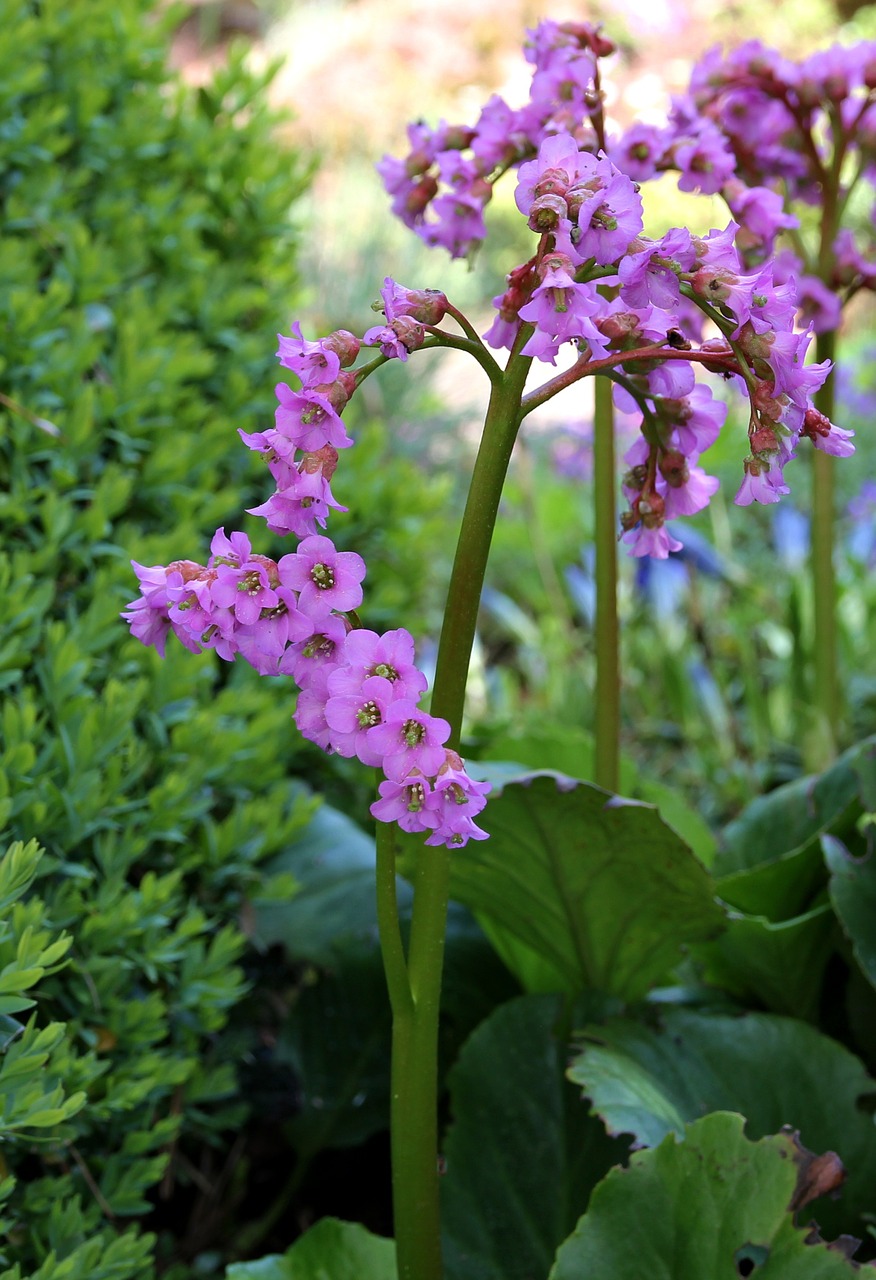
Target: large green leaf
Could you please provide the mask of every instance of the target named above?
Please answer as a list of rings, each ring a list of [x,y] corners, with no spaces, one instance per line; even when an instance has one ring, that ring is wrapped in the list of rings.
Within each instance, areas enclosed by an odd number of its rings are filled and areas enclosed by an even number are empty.
[[[292,1068],[298,1089],[298,1111],[285,1128],[301,1160],[326,1147],[353,1146],[389,1125],[391,1018],[381,954],[367,944],[348,941],[347,948],[330,970],[313,972],[277,1035],[274,1059]],[[453,1061],[469,1032],[499,1004],[520,992],[468,911],[454,903],[448,912],[444,978],[441,1003],[440,1056],[443,1064]]]
[[[446,1274],[449,1280],[527,1280],[546,1276],[558,1244],[567,1235],[585,1206],[590,1190],[611,1165],[624,1157],[628,1145],[608,1138],[600,1122],[589,1116],[576,1090],[564,1078],[567,1054],[562,1021],[564,1001],[545,995],[520,997],[497,1009],[470,1037],[449,1077],[453,1120],[445,1144],[447,1171],[442,1186]]]
[[[722,900],[742,912],[764,917],[774,922],[781,922],[806,912],[816,895],[823,890],[825,880],[824,865],[817,836],[799,848],[783,854],[775,860],[716,878],[716,891]]]
[[[678,961],[683,945],[715,936],[723,928],[723,910],[714,902],[711,877],[677,834],[663,822],[654,807],[612,796],[599,788],[554,773],[527,774],[491,798],[481,820],[492,839],[471,843],[453,856],[450,895],[539,954],[554,969],[568,992],[597,988],[623,999],[636,999],[664,977]]]
[[[282,944],[290,958],[330,967],[353,941],[378,947],[374,879],[374,840],[343,814],[325,804],[318,809],[302,836],[269,865],[269,873],[290,872],[300,887],[291,901],[256,903],[255,942],[260,945]],[[399,896],[402,907],[409,903],[410,889],[399,881]]]
[[[485,758],[490,762],[514,761],[519,764],[518,774],[527,770],[550,770],[585,781],[593,778],[595,743],[593,735],[579,727],[552,724],[541,727],[530,725],[521,730],[499,735],[490,742]],[[706,866],[711,866],[715,856],[716,840],[708,826],[698,813],[688,805],[681,795],[665,785],[639,776],[635,762],[623,754],[620,761],[620,790],[622,794],[656,805],[665,821],[679,833]],[[470,766],[474,771],[480,768],[480,761]]]
[[[270,1255],[256,1261],[233,1264],[226,1269],[227,1280],[397,1280],[394,1242],[372,1234],[359,1224],[327,1218],[318,1222],[283,1255]]]
[[[585,1048],[570,1065],[569,1078],[580,1085],[611,1134],[631,1134],[638,1145],[655,1146],[670,1132],[683,1135],[685,1124],[714,1111],[735,1111],[747,1117],[746,1133],[755,1140],[790,1124],[809,1150],[838,1152],[849,1174],[840,1200],[826,1205],[822,1221],[834,1234],[863,1226],[854,1217],[876,1203],[876,1134],[871,1116],[860,1108],[861,1099],[876,1094],[876,1084],[860,1061],[840,1044],[799,1020],[751,1012],[737,1017],[667,1009],[654,1029],[632,1020],[617,1020],[585,1032]]]
[[[804,917],[817,905],[826,882],[820,839],[826,832],[852,837],[862,809],[869,808],[869,795],[876,793],[876,740],[870,739],[851,748],[821,776],[798,779],[754,801],[723,833],[716,862],[716,887],[719,897],[741,913],[778,923]]]
[[[298,1094],[296,1113],[285,1128],[301,1160],[326,1147],[353,1146],[389,1124],[389,1065],[391,1021],[381,957],[369,949],[350,949],[342,963],[327,972],[315,972],[311,982],[304,988],[278,1033],[274,1053],[275,1062],[288,1065],[294,1073]]]
[[[390,1014],[376,919],[374,840],[343,814],[323,804],[296,842],[271,864],[272,873],[293,873],[299,891],[288,902],[256,902],[255,937],[260,945],[282,944],[290,960],[308,962],[314,969],[277,1034],[274,1062],[292,1068],[299,1096],[299,1107],[286,1132],[302,1160],[324,1148],[355,1145],[389,1124]],[[469,912],[454,902],[448,911],[441,1033],[442,1059],[452,1060],[466,1034],[496,1005],[518,991]],[[409,886],[399,878],[397,887],[402,928],[407,929],[412,894]]]
[[[741,999],[765,1005],[773,1011],[803,1018],[813,1018],[817,1014],[824,970],[833,946],[834,916],[827,902],[800,916],[776,923],[762,917],[729,912],[725,932],[714,941],[694,948],[695,956],[704,963],[706,980]]]
[[[687,1128],[684,1142],[669,1134],[657,1148],[632,1154],[628,1170],[612,1170],[594,1191],[588,1211],[559,1250],[548,1280],[737,1280],[740,1274],[771,1280],[850,1280],[855,1266],[823,1244],[806,1244],[808,1230],[795,1228],[789,1206],[796,1184],[795,1150],[790,1137],[781,1134],[752,1143],[744,1137],[742,1116],[715,1112]]]
[[[871,983],[876,987],[876,862],[871,851],[861,857],[854,857],[840,839],[825,835],[821,841],[825,860],[830,873],[829,890],[831,901],[845,933],[851,942],[855,956],[863,972]]]
[[[798,779],[756,800],[723,831],[715,866],[718,897],[742,912],[780,923],[805,914],[815,905],[826,881],[819,838],[826,832],[851,834],[871,791],[876,757],[876,741],[870,739],[851,748],[822,775]]]

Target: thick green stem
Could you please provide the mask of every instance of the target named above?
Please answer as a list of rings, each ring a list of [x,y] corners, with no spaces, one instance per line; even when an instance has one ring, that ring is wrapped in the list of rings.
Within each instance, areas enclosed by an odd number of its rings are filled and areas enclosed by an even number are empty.
[[[616,793],[619,788],[620,692],[619,634],[617,607],[617,522],[614,423],[611,381],[605,376],[594,378],[593,486],[596,604],[595,627],[596,676],[595,687],[595,734],[594,779],[597,785]]]
[[[842,711],[840,685],[838,675],[838,647],[836,617],[837,596],[834,557],[835,500],[834,495],[834,458],[821,450],[813,450],[812,545],[812,570],[814,621],[814,703],[819,714],[820,764],[824,763],[835,755],[840,736]],[[833,418],[835,378],[832,373],[815,396],[816,407],[829,418]],[[817,360],[834,359],[837,335],[832,332],[817,335]]]
[[[423,848],[418,841],[410,940],[407,965],[412,1005],[394,1012],[392,1084],[392,1113],[393,1197],[399,1280],[442,1280],[438,1174],[437,1075],[438,1025],[451,851],[443,846]],[[482,439],[471,481],[451,577],[438,656],[431,708],[433,714],[449,721],[452,731],[449,746],[459,747],[467,676],[490,544],[506,472],[520,420],[520,404],[530,360],[512,356],[502,380],[494,382]]]
[[[378,924],[383,962],[391,1008],[395,1017],[410,1015],[414,1009],[399,921],[396,886],[396,827],[392,824],[378,822],[376,838],[376,900]]]

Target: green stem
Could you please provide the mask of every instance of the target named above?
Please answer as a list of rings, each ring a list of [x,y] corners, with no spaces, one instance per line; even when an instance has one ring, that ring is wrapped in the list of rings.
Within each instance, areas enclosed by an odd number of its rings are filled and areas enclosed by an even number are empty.
[[[410,1016],[414,1007],[399,923],[396,884],[396,829],[394,825],[378,821],[376,840],[376,900],[378,924],[383,962],[390,1002],[394,1017]]]
[[[596,665],[594,782],[613,793],[619,790],[620,697],[619,633],[617,609],[617,524],[614,425],[611,381],[606,377],[595,377],[594,382],[594,437],[593,492],[596,600],[595,635]]]
[[[438,1178],[437,1071],[438,1023],[451,853],[445,846],[418,848],[407,968],[413,1005],[396,1012],[393,1025],[392,1114],[393,1197],[399,1280],[442,1280]],[[501,382],[494,383],[461,527],[444,616],[431,708],[432,713],[451,722],[451,747],[459,746],[467,675],[489,549],[503,485],[520,419],[520,404],[530,360],[512,356]]]
[[[819,714],[819,728],[824,737],[821,764],[835,755],[840,735],[841,713],[841,696],[838,675],[838,646],[836,620],[836,584],[834,558],[834,459],[822,450],[813,450],[812,546],[812,573],[814,616],[814,701]],[[832,372],[823,387],[814,396],[816,407],[829,418],[834,418],[834,376]],[[817,335],[816,353],[818,361],[835,358],[836,334],[832,332]]]

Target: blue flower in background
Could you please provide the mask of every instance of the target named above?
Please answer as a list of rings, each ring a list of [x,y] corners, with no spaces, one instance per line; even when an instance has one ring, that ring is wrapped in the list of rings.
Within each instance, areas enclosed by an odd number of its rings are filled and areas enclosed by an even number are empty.
[[[666,621],[679,612],[689,586],[691,568],[708,577],[725,579],[729,576],[724,560],[705,536],[688,524],[684,528],[684,544],[679,551],[671,553],[667,559],[659,560],[643,557],[637,562],[635,581],[636,588],[647,600],[656,617]],[[679,531],[669,524],[670,535],[677,536]]]
[[[800,570],[808,559],[810,548],[810,522],[809,517],[789,503],[779,503],[773,510],[772,533],[774,547],[780,562],[785,569],[792,573]]]
[[[858,495],[848,503],[847,513],[853,524],[847,542],[850,554],[861,562],[870,565],[876,562],[876,481],[865,481]]]

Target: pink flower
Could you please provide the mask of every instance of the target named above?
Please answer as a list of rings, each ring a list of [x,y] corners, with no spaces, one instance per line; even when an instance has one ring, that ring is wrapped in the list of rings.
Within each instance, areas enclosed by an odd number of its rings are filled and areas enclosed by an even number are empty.
[[[400,781],[385,780],[378,785],[380,799],[371,805],[370,812],[380,822],[396,822],[405,831],[415,833],[427,831],[435,827],[439,821],[439,814],[427,806],[432,789],[430,782],[417,771],[413,771]]]
[[[392,630],[380,635],[367,629],[354,629],[347,638],[344,653],[347,669],[362,682],[373,676],[383,677],[392,683],[395,697],[405,697],[415,701],[427,690],[426,676],[414,665],[414,639],[405,629]]]
[[[280,363],[297,374],[304,385],[314,385],[333,382],[337,378],[340,368],[340,361],[337,353],[324,345],[325,340],[310,342],[303,339],[299,323],[295,322],[291,327],[293,336],[289,337],[278,335],[279,347],[277,353]]]
[[[283,382],[275,387],[279,405],[275,413],[276,430],[297,448],[309,452],[316,451],[327,445],[340,449],[349,447],[354,443],[347,435],[342,421],[326,394],[324,383],[320,387],[304,386],[300,392],[294,392]],[[341,387],[340,383],[327,384],[331,387]]]
[[[329,698],[325,710],[325,718],[333,732],[332,741],[333,749],[343,756],[355,756],[366,765],[378,767],[382,762],[382,754],[374,739],[374,730],[384,722],[385,716],[395,697],[393,684],[383,677],[373,676],[360,683],[355,677],[350,680],[347,668],[339,668],[329,674],[328,687]]]
[[[312,672],[308,686],[299,693],[293,718],[295,723],[302,735],[325,751],[331,750],[332,731],[326,720],[325,713],[329,695],[327,687],[328,671],[323,668],[318,668]]]
[[[279,664],[279,673],[291,675],[300,688],[309,688],[315,677],[315,672],[324,669],[327,673],[334,670],[344,662],[344,647],[348,631],[347,621],[340,615],[326,611],[322,614],[309,617],[311,628],[310,634],[292,644],[284,651]]]
[[[670,552],[680,551],[683,545],[671,536],[665,526],[649,527],[643,523],[623,534],[623,541],[630,546],[630,555],[637,557],[649,556],[656,559],[667,559]]]
[[[361,584],[366,572],[364,560],[355,552],[338,552],[331,540],[324,536],[316,535],[304,539],[295,552],[282,557],[277,565],[281,584],[299,592],[299,607],[303,612],[315,616],[329,609],[344,612],[358,608],[364,598]]]
[[[419,709],[411,699],[400,699],[388,708],[384,722],[373,730],[368,744],[381,756],[384,772],[390,780],[401,781],[413,770],[418,770],[427,777],[435,776],[445,760],[444,744],[452,731],[448,722]]]

